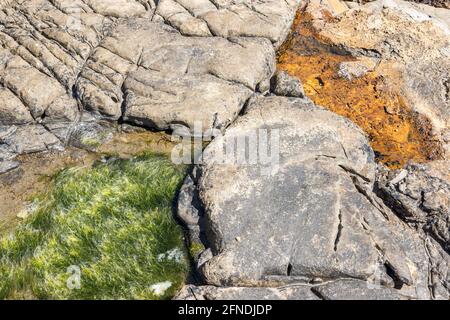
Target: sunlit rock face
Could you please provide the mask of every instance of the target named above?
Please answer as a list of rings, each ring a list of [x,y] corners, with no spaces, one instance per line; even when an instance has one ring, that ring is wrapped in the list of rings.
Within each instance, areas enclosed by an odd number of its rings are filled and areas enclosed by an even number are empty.
[[[287,35],[299,2],[275,0],[252,4],[245,2],[231,2],[215,3],[207,1],[160,1],[156,4],[152,1],[117,0],[113,1],[100,0],[56,1],[43,0],[23,1],[1,1],[0,22],[0,94],[5,102],[0,107],[0,133],[8,139],[1,147],[6,150],[2,157],[5,161],[21,152],[58,149],[71,140],[72,133],[79,130],[78,123],[106,119],[113,124],[120,120],[159,130],[173,129],[181,126],[190,130],[195,121],[201,122],[204,129],[217,128],[221,130],[232,122],[261,82],[267,82],[275,70],[275,48],[281,44]],[[21,148],[21,137],[28,137],[36,144],[31,148]],[[15,131],[28,133],[15,137]],[[243,16],[253,23],[242,23]],[[41,127],[38,131],[29,125]]]
[[[394,86],[390,84],[400,76],[396,73],[384,74],[382,71],[387,62],[379,54],[372,52],[365,54],[363,49],[350,49],[342,47],[333,37],[329,38],[323,35],[315,26],[318,22],[313,15],[314,11],[308,7],[305,11],[300,11],[295,20],[290,38],[280,49],[277,67],[302,80],[306,95],[316,103],[350,119],[361,127],[369,137],[371,146],[375,151],[378,160],[392,168],[401,167],[409,161],[424,162],[442,157],[443,152],[440,144],[436,139],[431,122],[426,115],[417,113],[411,108],[397,82]],[[336,23],[338,18],[333,18],[329,11],[323,11],[322,15],[329,21],[326,25]]]
[[[178,29],[182,34],[198,36],[209,36],[234,37],[238,36],[247,37],[260,37],[269,39],[276,47],[282,44],[286,37],[298,6],[301,1],[297,0],[280,1],[278,0],[256,1],[245,0],[241,1],[231,0],[222,0],[218,1],[208,0],[193,1],[185,0],[163,0],[159,2],[156,11],[156,15],[162,18],[170,24]]]
[[[370,58],[376,61],[376,68],[363,64],[359,67],[366,68],[367,77],[381,77],[375,85],[384,87],[402,99],[396,105],[405,107],[418,115],[416,127],[420,134],[428,132],[422,142],[414,137],[414,125],[409,128],[394,119],[389,122],[398,123],[398,136],[394,139],[385,139],[401,145],[402,139],[407,138],[417,145],[413,148],[403,147],[398,150],[414,161],[448,157],[449,147],[449,110],[450,103],[448,95],[448,76],[450,68],[449,58],[450,46],[450,16],[447,9],[441,9],[398,0],[373,1],[335,15],[330,14],[331,9],[320,6],[318,2],[314,1],[306,7],[305,12],[309,18],[310,28],[318,38],[333,48],[335,53],[345,53],[358,58]],[[437,145],[427,146],[426,144],[434,141],[442,146],[442,150],[433,155],[433,150],[438,150]],[[387,102],[388,113],[395,113]],[[381,92],[383,97],[383,90],[376,89],[376,96]],[[362,88],[364,93],[370,92],[370,83],[369,90]],[[387,134],[393,129],[386,128]],[[420,156],[421,149],[426,153]],[[405,154],[412,152],[409,157]]]
[[[70,135],[76,128],[79,121],[91,117],[83,117],[75,87],[81,72],[94,49],[98,47],[105,35],[113,29],[119,19],[146,17],[150,19],[153,10],[145,5],[145,1],[131,1],[127,0],[103,1],[94,0],[84,1],[62,1],[35,0],[31,1],[3,1],[0,5],[0,88],[2,99],[0,122],[1,161],[9,160],[17,154],[60,149],[70,140]]]
[[[81,101],[85,108],[104,115],[118,118],[123,114],[125,120],[144,126],[160,130],[173,129],[173,126],[184,125],[189,129],[194,127],[194,122],[200,122],[205,130],[211,128],[223,128],[233,121],[258,84],[271,76],[275,68],[274,61],[275,54],[271,42],[263,38],[239,38],[225,39],[220,37],[208,38],[183,36],[171,27],[144,19],[135,19],[117,26],[113,33],[103,40],[101,47],[94,51],[87,63],[88,68],[82,71],[77,86]]]

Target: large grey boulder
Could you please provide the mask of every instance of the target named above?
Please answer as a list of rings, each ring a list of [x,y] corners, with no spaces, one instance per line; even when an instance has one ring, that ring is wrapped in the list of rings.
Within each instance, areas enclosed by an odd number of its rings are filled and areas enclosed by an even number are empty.
[[[257,99],[247,107],[246,113],[228,128],[225,136],[217,138],[206,148],[200,170],[201,174],[197,182],[199,198],[203,206],[206,240],[204,244],[212,253],[212,257],[200,265],[199,271],[207,284],[219,286],[272,286],[300,282],[323,283],[331,279],[351,278],[396,289],[398,293],[413,298],[446,297],[448,258],[431,239],[424,239],[394,215],[372,191],[375,174],[374,156],[363,133],[349,121],[319,107],[304,99],[272,97]],[[248,164],[237,162],[222,163],[224,144],[263,129],[279,133],[279,164],[272,166],[260,163]]]

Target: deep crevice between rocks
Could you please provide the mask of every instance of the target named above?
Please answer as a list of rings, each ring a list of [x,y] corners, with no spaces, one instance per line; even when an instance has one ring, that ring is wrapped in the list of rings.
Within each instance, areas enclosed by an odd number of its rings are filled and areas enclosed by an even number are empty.
[[[287,276],[290,276],[292,272],[292,269],[293,267],[291,263],[288,263],[286,273]]]
[[[337,252],[338,248],[338,246],[342,232],[343,229],[342,214],[341,210],[339,210],[338,217],[338,226],[336,235],[334,243],[334,252]]]
[[[386,261],[384,265],[384,266],[386,270],[386,274],[393,280],[394,284],[394,288],[399,290],[403,288],[404,282],[400,279],[399,278],[397,274],[390,264],[390,263]]]

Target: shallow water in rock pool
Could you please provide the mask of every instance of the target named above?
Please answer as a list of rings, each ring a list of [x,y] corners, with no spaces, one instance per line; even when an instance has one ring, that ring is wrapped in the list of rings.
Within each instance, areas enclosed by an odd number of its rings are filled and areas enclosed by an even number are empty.
[[[173,145],[168,134],[145,131],[128,133],[123,132],[115,134],[111,140],[99,147],[96,152],[91,152],[84,150],[69,147],[63,152],[51,152],[35,154],[23,155],[16,159],[22,164],[19,168],[5,174],[0,175],[0,234],[3,234],[14,228],[21,219],[16,216],[28,208],[33,197],[45,191],[51,183],[53,176],[61,170],[68,167],[81,166],[90,166],[96,161],[106,157],[116,156],[123,158],[128,158],[145,151],[168,154],[171,150]]]

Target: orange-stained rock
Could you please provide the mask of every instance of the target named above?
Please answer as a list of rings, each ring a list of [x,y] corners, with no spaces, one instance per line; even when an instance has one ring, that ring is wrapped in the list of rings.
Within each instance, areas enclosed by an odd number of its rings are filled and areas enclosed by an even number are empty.
[[[291,75],[300,78],[303,84],[306,95],[316,103],[338,114],[349,118],[363,129],[369,137],[371,145],[380,161],[392,168],[404,166],[408,161],[421,162],[441,158],[442,152],[439,143],[433,136],[431,124],[425,116],[413,111],[402,96],[402,92],[396,87],[389,85],[397,75],[393,73],[391,79],[387,79],[386,74],[381,74],[377,71],[381,58],[371,57],[364,57],[356,58],[340,47],[334,45],[333,41],[319,34],[311,24],[313,18],[309,13],[300,10],[296,18],[291,37],[281,49],[278,58],[278,69],[286,71]],[[330,22],[335,21],[333,17],[324,10],[323,15]],[[353,75],[345,76],[348,72]]]

